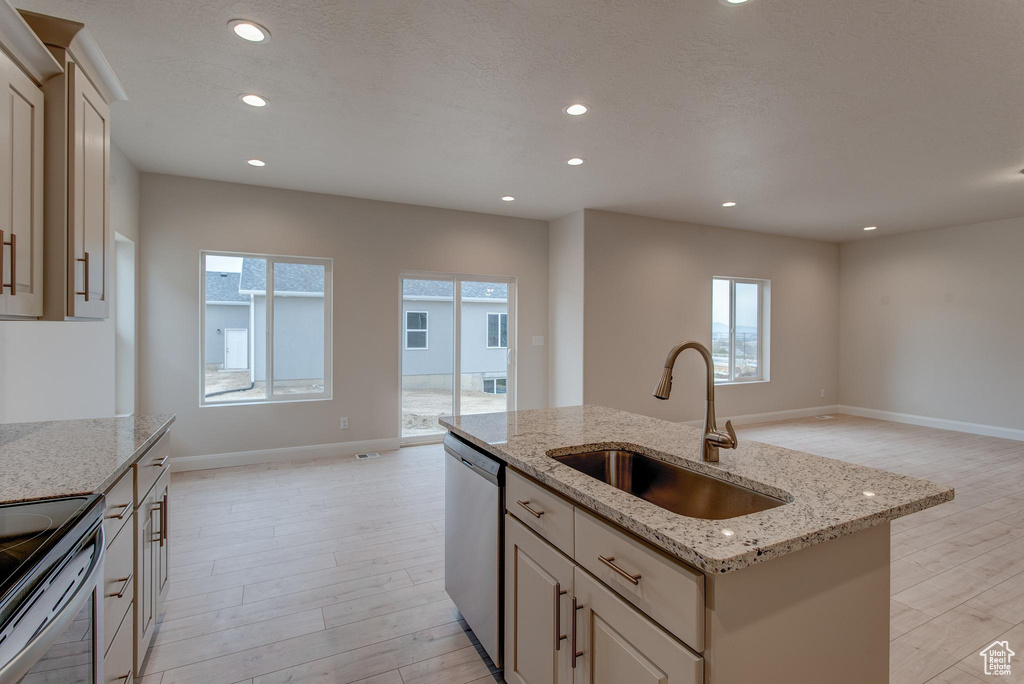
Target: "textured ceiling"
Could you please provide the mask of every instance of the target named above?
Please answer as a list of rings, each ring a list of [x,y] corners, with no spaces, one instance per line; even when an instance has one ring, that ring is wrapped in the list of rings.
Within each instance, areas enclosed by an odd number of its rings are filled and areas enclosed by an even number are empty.
[[[20,6],[86,22],[130,95],[114,107],[114,139],[141,170],[545,219],[586,207],[837,241],[865,237],[862,226],[879,225],[876,235],[1024,215],[1024,4],[1019,0],[757,0],[729,8],[717,0],[433,0],[20,0]],[[225,24],[240,16],[268,26],[272,41],[254,45],[235,38]],[[261,111],[246,107],[236,97],[243,92],[261,93],[272,103]],[[576,100],[592,105],[592,113],[573,119],[560,110]],[[250,156],[268,161],[262,170],[245,165]],[[585,157],[582,167],[567,167],[565,158]],[[730,210],[719,207],[727,199],[740,203]]]

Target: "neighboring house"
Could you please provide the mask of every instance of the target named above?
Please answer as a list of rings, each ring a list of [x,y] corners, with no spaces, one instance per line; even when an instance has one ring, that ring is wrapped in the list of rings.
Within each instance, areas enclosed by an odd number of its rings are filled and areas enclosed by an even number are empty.
[[[266,310],[266,266],[263,259],[243,259],[241,273],[206,272],[206,365],[222,369],[248,369],[253,382],[265,382]],[[304,385],[311,381],[323,383],[324,297],[324,269],[320,265],[279,263],[275,267],[274,279],[275,353],[275,384],[293,382]]]
[[[451,389],[454,366],[453,331],[454,299],[454,285],[450,281],[404,280],[403,285],[403,357],[402,361],[403,389]],[[464,282],[461,303],[462,314],[461,369],[463,388],[497,394],[505,393],[506,387],[508,340],[508,320],[507,311],[508,289],[507,284]]]

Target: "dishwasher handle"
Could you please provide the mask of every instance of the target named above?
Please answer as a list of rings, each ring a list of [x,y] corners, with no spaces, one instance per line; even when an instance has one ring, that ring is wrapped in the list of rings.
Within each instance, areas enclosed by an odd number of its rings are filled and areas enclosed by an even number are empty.
[[[458,460],[465,466],[469,468],[476,474],[496,485],[501,486],[504,473],[504,464],[488,455],[460,440],[449,433],[444,439],[444,448],[447,454]]]

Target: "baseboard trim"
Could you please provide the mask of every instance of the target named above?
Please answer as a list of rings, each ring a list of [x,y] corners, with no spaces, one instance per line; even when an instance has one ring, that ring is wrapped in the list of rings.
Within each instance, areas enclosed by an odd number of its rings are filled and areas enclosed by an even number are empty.
[[[835,407],[836,412],[857,416],[947,430],[1020,441],[1024,441],[1024,430],[991,425],[936,418],[844,405]]]
[[[397,438],[389,438],[316,445],[214,454],[186,456],[172,458],[170,464],[172,472],[178,472],[211,469],[286,461],[305,460],[337,456],[354,455],[360,453],[398,450],[401,441]]]
[[[841,407],[833,405],[811,407],[736,416],[721,416],[718,421],[720,429],[726,420],[731,420],[734,425],[747,425],[751,424],[809,417],[838,412]],[[699,427],[703,426],[703,419],[698,420],[684,421],[684,425]]]

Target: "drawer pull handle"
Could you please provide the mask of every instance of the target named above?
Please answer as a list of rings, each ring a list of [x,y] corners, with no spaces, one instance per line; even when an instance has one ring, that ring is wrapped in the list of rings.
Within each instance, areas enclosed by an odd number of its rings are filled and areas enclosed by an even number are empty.
[[[131,503],[116,505],[110,507],[111,510],[117,508],[121,509],[121,513],[117,514],[106,515],[105,518],[110,519],[123,520],[126,514],[129,512]]]
[[[560,583],[556,582],[554,586],[554,644],[556,652],[560,650],[560,641],[568,638],[567,635],[560,634],[561,629],[560,624],[560,597],[568,592],[560,588]]]
[[[584,604],[579,604],[576,597],[572,597],[571,640],[571,646],[572,650],[571,663],[572,670],[576,668],[577,659],[583,655],[583,651],[576,651],[577,622],[577,614],[580,609],[584,608]]]
[[[90,270],[90,256],[88,251],[84,251],[84,258],[76,258],[75,261],[84,263],[84,287],[83,291],[76,291],[75,294],[80,296],[84,296],[84,301],[89,303],[90,299],[89,270]]]
[[[164,466],[169,457],[170,456],[165,456],[158,461],[150,464],[148,464],[152,467],[157,467],[159,468]]]
[[[120,684],[129,684],[132,674],[131,670],[128,673],[117,678],[118,679],[114,680]]]
[[[641,578],[641,574],[631,574],[624,570],[613,562],[615,560],[614,556],[610,557],[599,556],[597,557],[601,562],[613,570],[622,577],[628,580],[634,585],[638,585]]]
[[[16,296],[16,268],[17,264],[16,257],[16,234],[12,232],[8,241],[4,241],[4,232],[0,229],[0,294],[2,294],[4,288],[9,288],[11,296]],[[11,250],[11,278],[9,283],[3,283],[2,246],[10,246]]]
[[[538,511],[532,508],[529,504],[530,502],[527,500],[517,500],[517,503],[535,517],[540,518],[544,513],[544,511]]]
[[[131,574],[124,578],[120,578],[113,580],[116,582],[122,582],[122,585],[118,591],[105,595],[109,598],[122,598],[133,579],[133,574]]]

